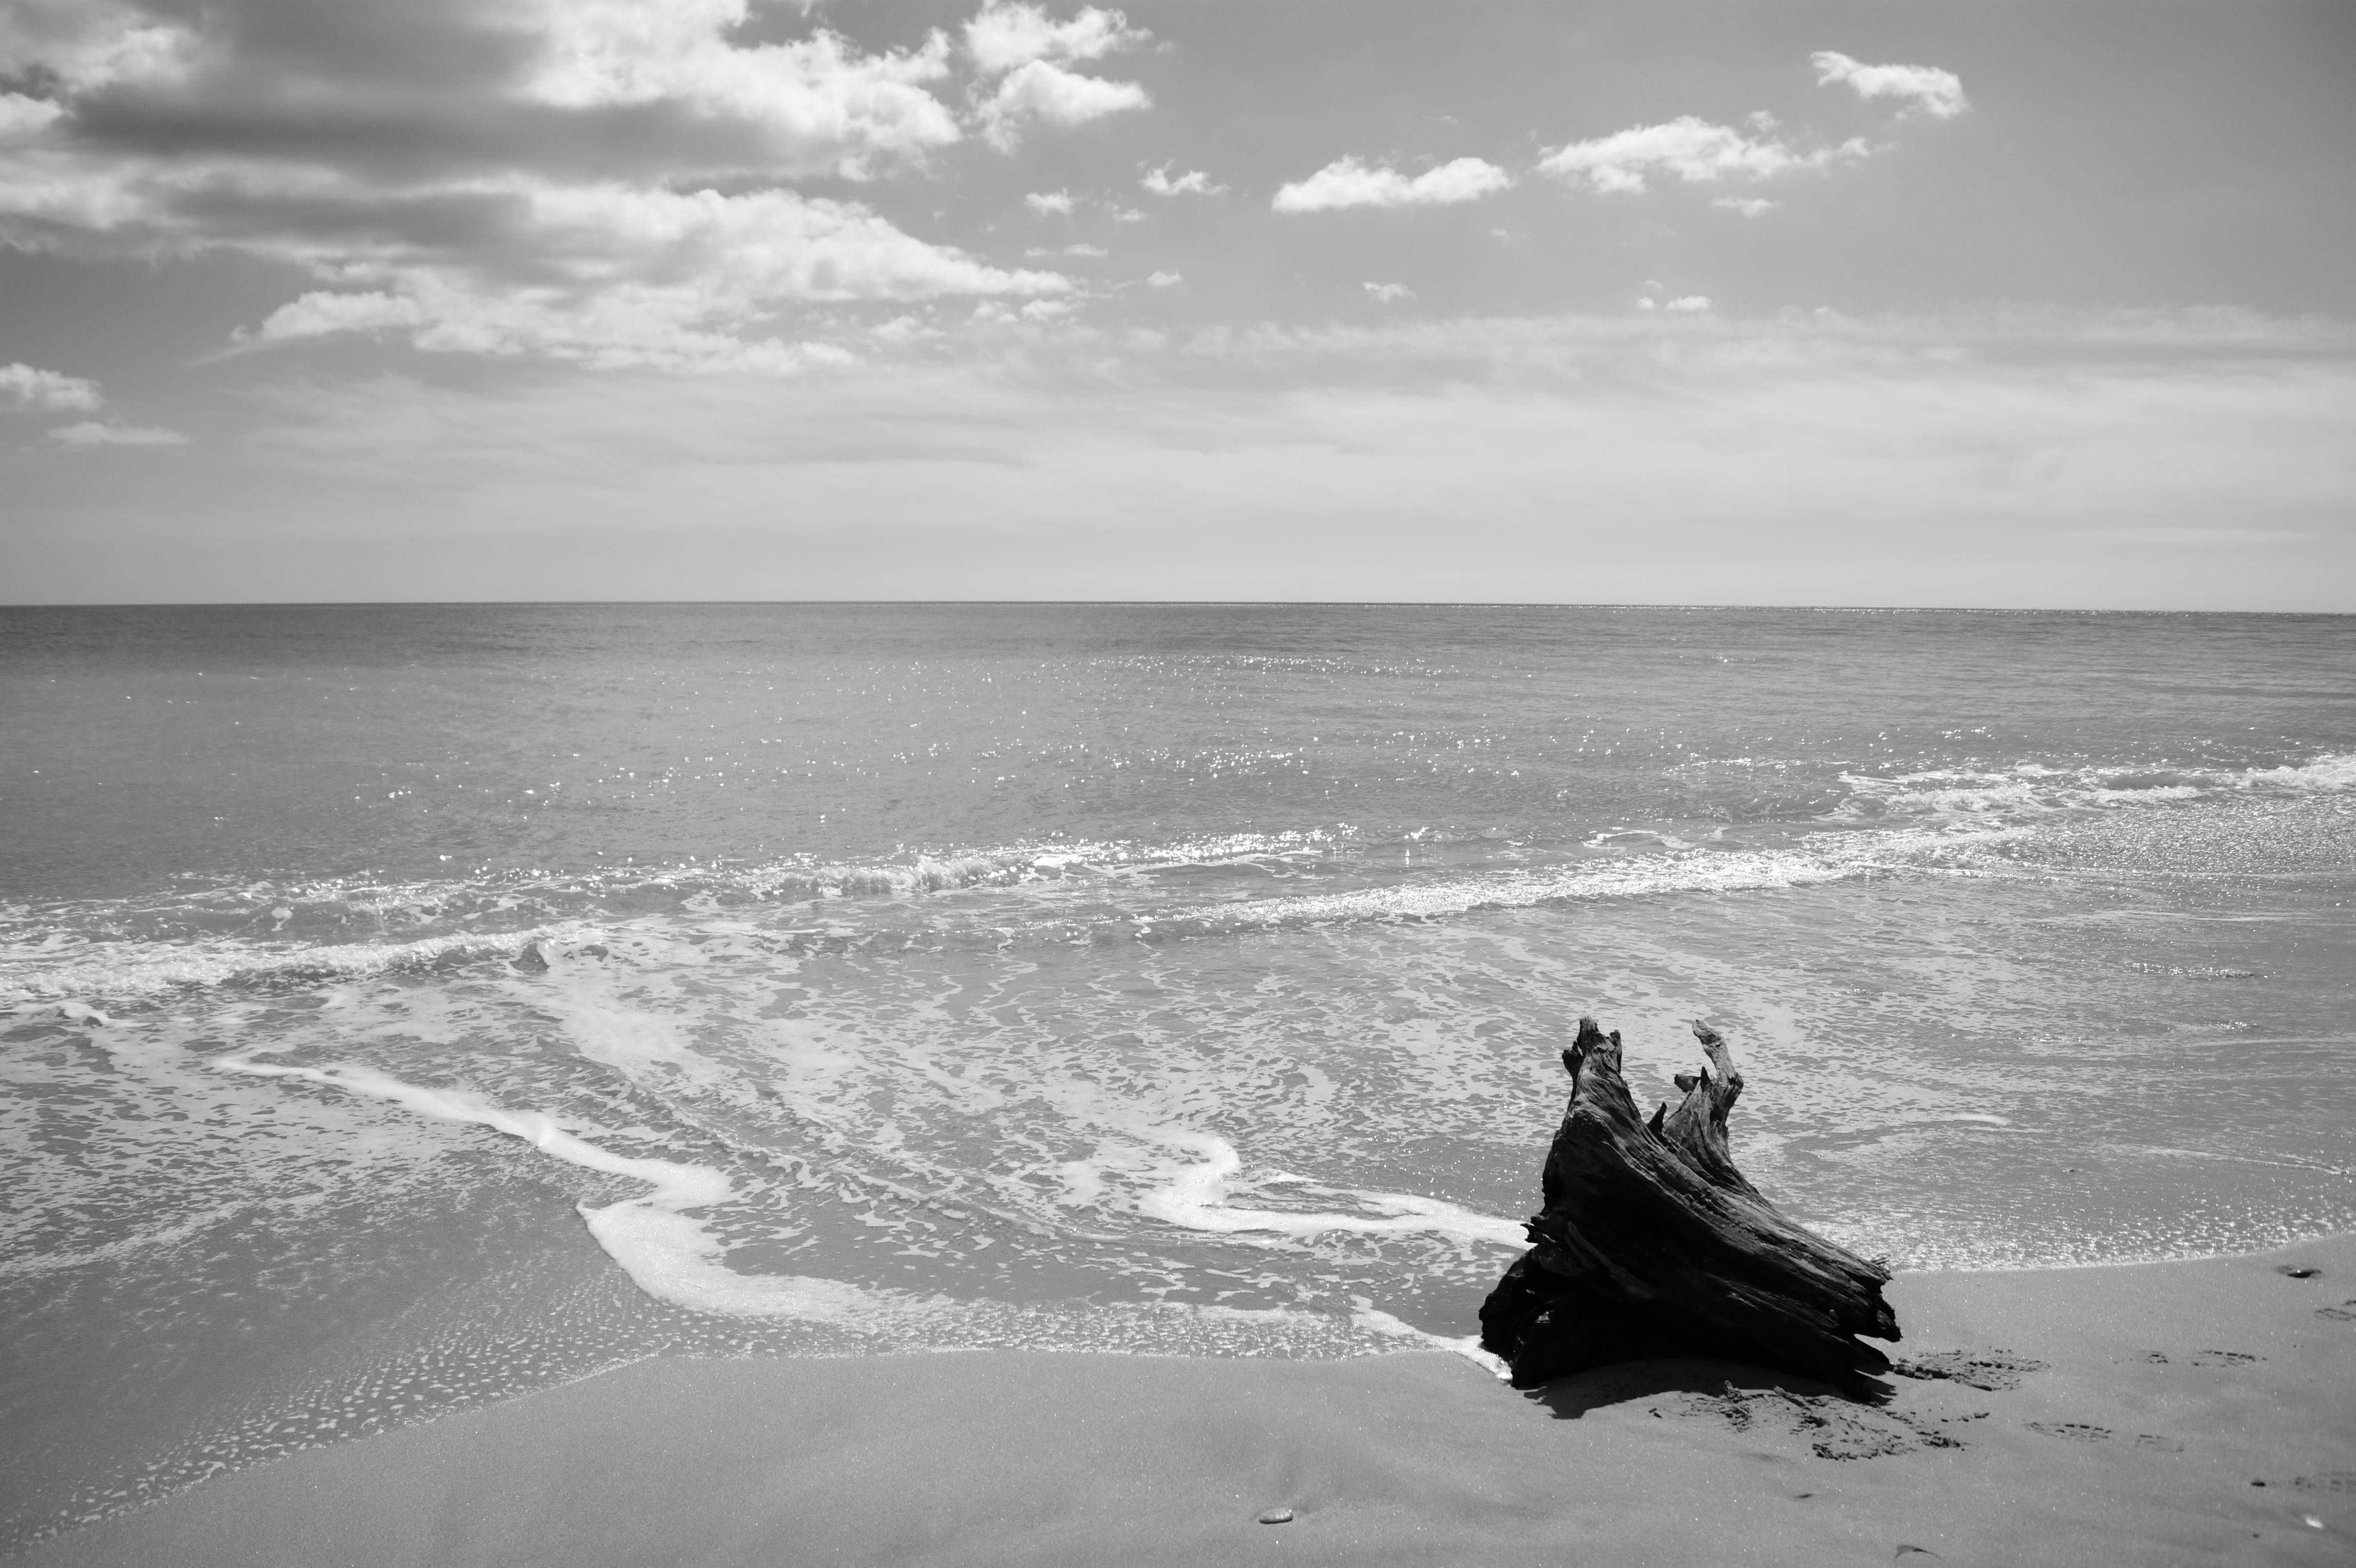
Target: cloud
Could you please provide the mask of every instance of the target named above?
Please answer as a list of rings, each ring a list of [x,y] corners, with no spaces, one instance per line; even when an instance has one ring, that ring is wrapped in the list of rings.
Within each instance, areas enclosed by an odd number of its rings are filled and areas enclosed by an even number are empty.
[[[1367,295],[1378,303],[1389,304],[1415,297],[1415,292],[1407,285],[1398,283],[1382,283],[1368,281],[1362,285]]]
[[[1038,123],[1069,129],[1118,113],[1145,109],[1151,102],[1145,89],[1136,83],[1109,81],[1069,71],[1044,59],[1033,59],[1008,73],[977,110],[985,136],[999,149],[1011,152],[1026,126]]]
[[[1462,157],[1411,177],[1387,166],[1368,165],[1354,156],[1344,156],[1303,180],[1282,185],[1272,200],[1272,209],[1283,213],[1301,213],[1365,206],[1383,207],[1451,204],[1473,200],[1510,187],[1514,177],[1505,170],[1476,157]]]
[[[2206,527],[2119,527],[2104,529],[2059,531],[2051,537],[2063,541],[2121,545],[2233,549],[2253,545],[2315,542],[2325,536],[2310,531]]]
[[[0,402],[22,409],[43,413],[93,411],[101,407],[103,402],[97,382],[17,362],[0,366]]]
[[[1147,279],[1149,285],[1157,289],[1171,287],[1183,282],[1183,274],[1174,271],[1155,271]]]
[[[1733,210],[1747,219],[1756,219],[1779,207],[1781,203],[1762,198],[1713,198],[1711,207]]]
[[[96,422],[84,422],[49,431],[50,438],[71,447],[86,449],[107,446],[148,446],[186,445],[189,439],[185,435],[167,429],[134,426]]]
[[[26,139],[49,128],[64,114],[62,106],[55,102],[12,92],[0,92],[0,142]]]
[[[312,274],[316,285],[266,315],[250,347],[355,332],[401,338],[434,352],[541,353],[602,366],[800,369],[840,354],[772,318],[780,309],[846,301],[1059,293],[1067,285],[1053,273],[1005,271],[898,230],[865,204],[802,196],[791,182],[819,176],[865,180],[912,169],[966,133],[930,85],[949,73],[950,42],[937,31],[912,48],[866,52],[821,26],[783,41],[744,42],[749,0],[423,0],[408,5],[353,6],[341,0],[215,0],[169,26],[103,0],[0,0],[0,246],[158,256],[233,251]],[[1015,117],[1084,117],[1093,110],[1012,80]],[[1085,54],[1087,29],[1054,48]]]
[[[1067,22],[1055,23],[1041,5],[990,0],[963,28],[968,52],[979,69],[989,75],[1009,71],[1037,60],[1093,60],[1118,50],[1141,47],[1151,40],[1149,32],[1130,28],[1123,13],[1086,6]]]
[[[131,6],[102,0],[13,0],[0,10],[0,76],[28,74],[49,82],[68,96],[128,85],[165,85],[186,78],[197,51],[197,33],[177,23],[158,21]]]
[[[1697,314],[1708,312],[1711,307],[1712,302],[1708,296],[1695,295],[1672,298],[1663,303],[1660,307],[1667,312]]]
[[[11,591],[27,599],[70,581],[114,584],[114,596],[327,598],[356,582],[382,597],[1046,597],[1355,598],[2123,605],[2347,609],[2356,546],[2345,452],[2356,448],[2356,335],[2340,322],[2069,310],[1885,317],[1481,317],[1390,307],[1316,328],[1267,324],[1165,334],[1014,322],[794,381],[642,375],[306,379],[253,384],[215,415],[257,421],[237,438],[128,461],[27,463],[9,499],[35,532],[13,540]],[[2320,535],[2251,550],[2051,544],[2056,530],[2218,528],[2220,518],[2257,532]],[[197,490],[177,471],[217,452],[241,480]],[[997,335],[1022,340],[1023,373],[1011,376]]]
[[[523,85],[528,95],[548,104],[576,109],[617,105],[669,104],[758,125],[771,133],[782,156],[810,155],[852,178],[866,177],[875,157],[915,156],[959,140],[960,133],[949,110],[919,85],[948,74],[948,40],[936,31],[916,50],[862,55],[830,31],[780,44],[739,44],[730,38],[750,17],[748,0],[550,0],[539,11],[541,54]]]
[[[1837,51],[1825,50],[1810,56],[1821,86],[1844,81],[1866,100],[1890,98],[1901,100],[1904,107],[1941,119],[1955,118],[1970,108],[1957,74],[1939,68],[1901,64],[1867,65]]]
[[[1090,60],[1151,42],[1151,34],[1130,27],[1123,13],[1088,6],[1066,22],[1055,22],[1037,5],[989,0],[964,28],[967,51],[984,78],[1000,77],[993,90],[978,84],[974,95],[978,119],[986,138],[1002,151],[1012,151],[1025,128],[1036,123],[1067,128],[1151,105],[1150,94],[1139,84],[1091,77],[1064,68],[1066,63]]]
[[[1075,199],[1068,190],[1058,190],[1052,192],[1034,192],[1026,194],[1023,199],[1026,206],[1034,212],[1043,215],[1069,215],[1074,211]]]
[[[1865,156],[1871,149],[1861,138],[1804,154],[1772,134],[1772,119],[1753,135],[1689,115],[1655,125],[1633,127],[1601,137],[1571,143],[1543,156],[1537,168],[1606,195],[1644,191],[1647,173],[1665,173],[1690,183],[1710,183],[1724,178],[1766,179]]]
[[[347,261],[338,275],[375,289],[311,292],[273,312],[260,328],[259,341],[273,344],[341,333],[402,334],[422,350],[491,354],[535,352],[605,367],[795,371],[832,361],[840,351],[748,336],[764,313],[782,304],[1059,293],[1069,285],[1056,274],[996,269],[955,249],[916,241],[862,206],[771,189],[732,196],[709,189],[685,193],[607,186],[545,187],[511,192],[520,204],[509,220],[530,239],[538,274],[523,280],[430,255]]]
[[[0,405],[39,413],[99,413],[106,403],[96,381],[18,362],[0,365]],[[70,447],[86,449],[102,446],[167,446],[186,444],[187,437],[172,430],[121,424],[110,416],[101,420],[87,420],[48,430],[48,438]]]
[[[1199,170],[1189,171],[1173,177],[1169,174],[1170,166],[1166,164],[1145,170],[1141,178],[1141,185],[1152,194],[1165,197],[1190,194],[1210,197],[1225,194],[1228,188],[1226,185],[1214,183],[1206,172]]]
[[[1069,302],[1058,300],[1035,300],[1018,307],[1012,307],[995,300],[986,300],[976,306],[970,319],[975,325],[987,326],[1027,323],[1034,325],[1053,324],[1069,316],[1074,308]]]
[[[922,341],[939,339],[945,336],[939,329],[913,315],[902,314],[870,327],[865,334],[869,338],[894,346],[905,346]]]

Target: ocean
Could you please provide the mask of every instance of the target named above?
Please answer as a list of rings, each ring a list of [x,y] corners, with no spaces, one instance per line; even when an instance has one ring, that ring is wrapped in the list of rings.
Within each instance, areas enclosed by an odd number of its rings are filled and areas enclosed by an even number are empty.
[[[2356,618],[1553,607],[1005,604],[0,608],[0,1551],[296,1447],[347,1440],[666,1353],[831,1356],[993,1346],[1206,1356],[1332,1356],[1461,1340],[1519,1239],[1568,1084],[1556,1056],[1583,1013],[1623,1032],[1632,1089],[1655,1101],[1697,1059],[1688,1019],[1724,1030],[1749,1080],[1732,1130],[1746,1173],[1795,1218],[1903,1270],[2088,1264],[2252,1250],[2355,1226]]]

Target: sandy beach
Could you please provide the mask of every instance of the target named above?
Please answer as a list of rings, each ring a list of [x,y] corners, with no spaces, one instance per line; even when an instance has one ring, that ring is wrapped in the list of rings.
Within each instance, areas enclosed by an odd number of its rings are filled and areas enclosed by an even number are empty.
[[[370,1440],[301,1453],[50,1541],[17,1559],[31,1568],[380,1568],[425,1564],[1152,1563],[1885,1563],[1916,1557],[1983,1563],[2341,1563],[2356,1546],[2356,1238],[2341,1236],[2261,1256],[2083,1270],[1901,1275],[1894,1283],[1906,1364],[1948,1377],[1899,1377],[1879,1410],[1739,1366],[1695,1361],[1630,1363],[1517,1394],[1468,1359],[1436,1350],[1324,1362],[1000,1353],[744,1362],[663,1359]]]

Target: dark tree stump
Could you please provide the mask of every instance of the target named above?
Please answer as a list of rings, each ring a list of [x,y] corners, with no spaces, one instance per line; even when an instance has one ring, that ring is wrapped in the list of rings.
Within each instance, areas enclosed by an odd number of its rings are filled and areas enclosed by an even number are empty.
[[[1879,1293],[1890,1273],[1784,1219],[1734,1166],[1726,1125],[1743,1082],[1723,1039],[1701,1023],[1693,1026],[1715,1070],[1676,1076],[1683,1101],[1642,1118],[1622,1076],[1621,1039],[1582,1017],[1574,1045],[1562,1055],[1574,1091],[1542,1171],[1544,1209],[1526,1223],[1533,1247],[1507,1271],[1482,1307],[1483,1346],[1509,1363],[1515,1386],[1526,1388],[1599,1365],[1655,1356],[1708,1357],[1780,1368],[1863,1392],[1865,1376],[1888,1370],[1888,1359],[1853,1336],[1899,1339],[1896,1317]]]

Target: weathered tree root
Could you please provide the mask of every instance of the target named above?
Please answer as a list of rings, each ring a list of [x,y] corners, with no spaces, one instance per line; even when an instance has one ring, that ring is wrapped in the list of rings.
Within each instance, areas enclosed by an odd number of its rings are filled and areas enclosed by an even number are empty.
[[[1873,1390],[1865,1378],[1889,1369],[1888,1359],[1853,1336],[1898,1340],[1897,1318],[1880,1293],[1890,1273],[1783,1218],[1734,1166],[1726,1122],[1743,1084],[1724,1040],[1700,1022],[1693,1027],[1716,1071],[1677,1075],[1682,1102],[1642,1118],[1622,1079],[1621,1038],[1582,1017],[1574,1045],[1562,1053],[1574,1090],[1543,1169],[1544,1209],[1526,1223],[1533,1247],[1512,1265],[1481,1308],[1482,1345],[1509,1363],[1514,1386],[1526,1388],[1599,1365],[1654,1357],[1702,1357],[1742,1361],[1803,1374],[1860,1393]]]

